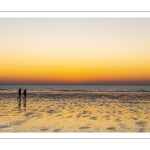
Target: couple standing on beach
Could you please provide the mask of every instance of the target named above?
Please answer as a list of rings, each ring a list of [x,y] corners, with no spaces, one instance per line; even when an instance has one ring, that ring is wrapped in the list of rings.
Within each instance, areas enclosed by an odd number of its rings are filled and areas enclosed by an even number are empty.
[[[17,98],[21,98],[21,87],[18,91],[18,93],[19,97]],[[26,98],[26,88],[23,93],[24,96],[23,99]]]

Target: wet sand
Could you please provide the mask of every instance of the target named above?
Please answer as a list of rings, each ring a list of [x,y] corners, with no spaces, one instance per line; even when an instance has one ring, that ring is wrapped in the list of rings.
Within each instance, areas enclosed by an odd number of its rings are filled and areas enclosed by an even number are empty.
[[[98,92],[70,91],[31,91],[26,94],[28,94],[26,100],[20,99],[22,100],[17,99],[17,91],[10,91],[0,90],[0,132],[150,132],[150,92]]]

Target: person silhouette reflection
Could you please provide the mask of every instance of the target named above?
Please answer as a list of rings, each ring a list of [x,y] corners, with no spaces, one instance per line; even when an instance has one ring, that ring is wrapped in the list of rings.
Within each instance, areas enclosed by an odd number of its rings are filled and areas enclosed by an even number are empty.
[[[24,104],[24,108],[26,108],[26,88],[23,93],[24,97],[23,98]]]
[[[24,108],[26,108],[26,99],[25,97],[23,101],[24,103]]]
[[[21,98],[19,98],[18,105],[19,111],[21,108]]]

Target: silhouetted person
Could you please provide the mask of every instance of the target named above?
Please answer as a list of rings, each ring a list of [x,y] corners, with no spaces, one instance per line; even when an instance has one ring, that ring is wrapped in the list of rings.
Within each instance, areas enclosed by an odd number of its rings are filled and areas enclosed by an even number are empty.
[[[26,99],[26,88],[23,93],[24,97],[23,99]]]
[[[21,87],[18,91],[18,93],[19,97],[17,98],[21,98]]]

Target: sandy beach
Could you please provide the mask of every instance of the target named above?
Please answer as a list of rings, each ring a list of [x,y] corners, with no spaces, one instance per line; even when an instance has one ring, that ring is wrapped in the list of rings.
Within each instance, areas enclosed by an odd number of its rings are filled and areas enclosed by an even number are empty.
[[[12,91],[0,90],[0,132],[150,132],[150,92],[95,92],[73,91],[32,91],[28,92],[26,100],[20,99],[22,100],[17,99],[17,91]]]

